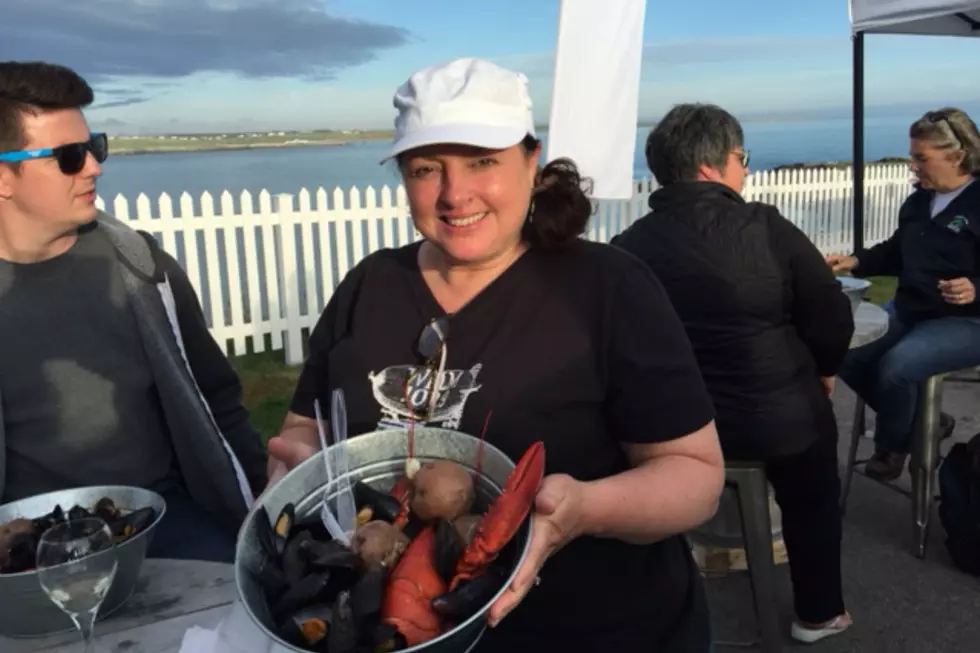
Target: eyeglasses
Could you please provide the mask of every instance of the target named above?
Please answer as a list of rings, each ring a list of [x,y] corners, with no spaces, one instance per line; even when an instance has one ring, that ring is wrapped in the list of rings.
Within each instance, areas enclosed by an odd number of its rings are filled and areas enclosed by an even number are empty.
[[[88,152],[91,152],[96,161],[101,164],[108,158],[108,137],[104,133],[92,134],[88,141],[67,144],[52,148],[45,148],[22,150],[0,153],[0,161],[15,162],[41,158],[52,157],[56,159],[62,173],[66,175],[76,175],[84,168]]]
[[[420,335],[417,346],[418,352],[426,362],[424,367],[414,373],[417,374],[424,370],[429,376],[424,401],[426,407],[420,416],[427,418],[435,411],[438,395],[438,383],[444,372],[446,361],[446,342],[448,335],[448,327],[449,319],[446,315],[431,319],[423,329]],[[409,385],[412,377],[408,377]]]
[[[750,151],[746,150],[732,152],[739,158],[742,167],[747,168],[749,164],[750,158]]]
[[[952,121],[949,120],[948,114],[944,111],[931,111],[926,114],[926,119],[933,124],[938,124],[944,121],[948,127],[951,134],[956,142],[957,147],[962,149],[963,138]]]

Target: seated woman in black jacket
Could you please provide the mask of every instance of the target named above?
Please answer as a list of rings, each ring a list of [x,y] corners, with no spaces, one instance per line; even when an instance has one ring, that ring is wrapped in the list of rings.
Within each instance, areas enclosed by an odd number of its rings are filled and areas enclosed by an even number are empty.
[[[902,474],[908,453],[919,382],[936,374],[980,365],[980,303],[976,303],[976,287],[980,277],[980,183],[975,182],[980,170],[980,135],[974,122],[962,110],[949,108],[928,112],[909,127],[912,168],[918,178],[917,188],[900,209],[898,229],[888,240],[854,255],[833,255],[826,258],[835,271],[849,271],[860,277],[881,275],[898,276],[898,285],[887,335],[848,354],[839,376],[876,411],[875,454],[865,467],[869,477],[891,481]],[[952,423],[944,425],[947,434],[951,431]]]
[[[684,324],[717,411],[717,427],[726,459],[763,460],[783,516],[783,531],[794,589],[796,617],[790,633],[799,641],[812,642],[842,631],[852,623],[842,598],[840,559],[841,520],[838,502],[837,425],[828,394],[835,374],[848,348],[854,327],[849,303],[817,248],[773,206],[745,202],[740,195],[749,160],[739,122],[723,109],[708,105],[679,105],[669,112],[647,138],[646,161],[661,186],[648,200],[652,211],[612,242],[642,258],[660,278]]]

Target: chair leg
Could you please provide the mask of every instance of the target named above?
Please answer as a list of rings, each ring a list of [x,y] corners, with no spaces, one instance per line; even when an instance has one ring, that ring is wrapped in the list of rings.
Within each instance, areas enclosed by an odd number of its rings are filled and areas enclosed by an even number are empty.
[[[912,483],[913,553],[920,558],[925,558],[930,524],[935,471],[939,445],[941,404],[942,375],[936,375],[920,383],[912,440],[912,454],[910,464],[910,472]]]
[[[775,593],[775,569],[770,517],[768,485],[764,473],[747,475],[735,488],[738,501],[747,557],[748,569],[752,588],[762,653],[779,653],[782,649],[782,637],[779,625],[778,606]]]
[[[866,405],[859,395],[856,399],[854,419],[851,430],[849,448],[840,500],[841,517],[845,515],[847,501],[856,464],[857,450],[866,427]]]

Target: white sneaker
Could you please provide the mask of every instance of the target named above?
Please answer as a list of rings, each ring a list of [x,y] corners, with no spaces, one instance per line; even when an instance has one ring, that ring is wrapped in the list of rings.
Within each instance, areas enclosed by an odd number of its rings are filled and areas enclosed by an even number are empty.
[[[791,637],[797,641],[804,643],[814,643],[830,636],[838,634],[845,631],[852,623],[849,614],[846,613],[835,618],[821,627],[817,628],[805,626],[798,621],[794,620],[791,627]]]

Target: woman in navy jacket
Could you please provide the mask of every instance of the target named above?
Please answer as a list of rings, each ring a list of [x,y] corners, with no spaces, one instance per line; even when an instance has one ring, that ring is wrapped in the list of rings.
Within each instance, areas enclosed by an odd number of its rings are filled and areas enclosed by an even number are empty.
[[[960,109],[948,108],[928,112],[909,127],[911,165],[918,178],[916,189],[900,208],[898,229],[888,240],[849,256],[833,255],[826,258],[834,271],[850,271],[857,277],[891,275],[899,277],[888,332],[883,338],[848,353],[839,376],[876,411],[875,454],[866,466],[866,474],[880,480],[892,480],[900,476],[908,456],[919,382],[933,375],[980,365],[980,303],[976,302],[980,271],[980,183],[975,179],[980,172],[980,135],[974,122]],[[945,423],[947,435],[952,431],[952,422]]]

